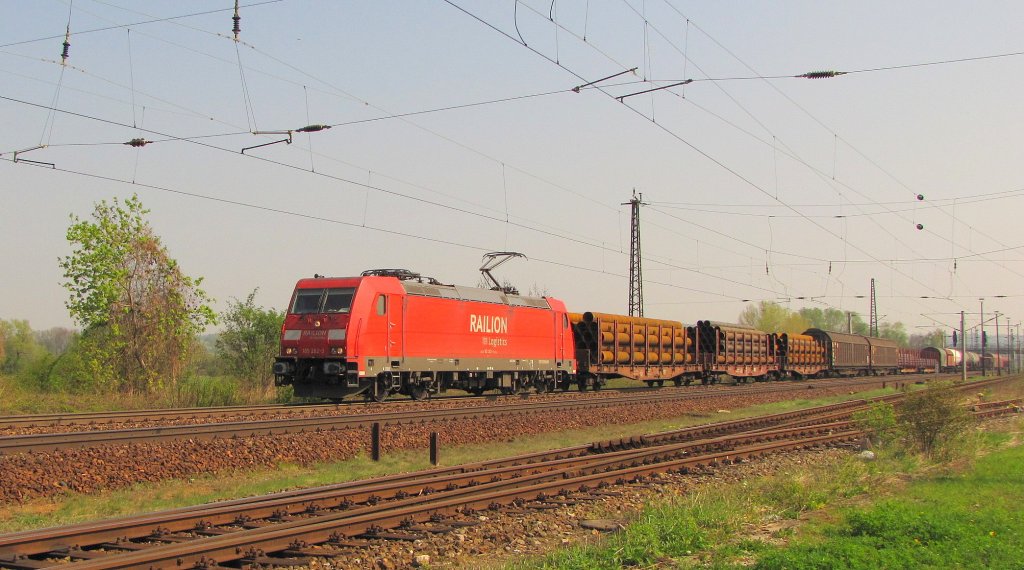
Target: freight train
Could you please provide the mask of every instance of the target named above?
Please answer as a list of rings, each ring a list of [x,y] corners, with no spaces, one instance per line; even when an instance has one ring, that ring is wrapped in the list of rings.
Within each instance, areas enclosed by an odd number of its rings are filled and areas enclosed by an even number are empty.
[[[769,333],[741,325],[702,321],[690,327],[676,321],[631,317],[595,312],[571,313],[558,298],[519,295],[515,291],[448,285],[406,270],[372,270],[355,277],[332,278],[318,276],[297,281],[281,331],[281,353],[272,366],[276,385],[292,385],[296,396],[337,400],[357,393],[380,402],[392,394],[404,394],[418,400],[451,388],[479,394],[489,390],[511,393],[532,388],[538,391],[599,389],[611,378],[629,378],[653,386],[715,383],[726,374],[739,383],[769,380],[895,374],[906,371],[938,370],[939,362],[919,354],[902,354],[895,342],[885,339],[813,329],[798,335]]]
[[[983,355],[971,351],[963,352],[954,348],[944,348],[929,347],[921,349],[923,357],[938,361],[940,370],[944,372],[959,372],[966,358],[966,368],[971,371],[984,369],[992,371],[999,369],[1008,370],[1009,364],[1009,359],[1007,355],[1003,354],[984,353]]]

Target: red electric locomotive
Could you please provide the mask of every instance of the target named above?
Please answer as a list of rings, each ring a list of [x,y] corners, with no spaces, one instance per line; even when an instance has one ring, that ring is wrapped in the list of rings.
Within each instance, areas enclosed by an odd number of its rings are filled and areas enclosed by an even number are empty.
[[[405,270],[379,270],[363,272],[360,277],[301,279],[297,284],[282,328],[281,353],[273,367],[277,385],[293,385],[296,396],[338,400],[347,395],[363,393],[378,402],[397,392],[419,399],[450,387],[478,393],[494,388],[508,393],[527,388],[552,390],[561,383],[565,385],[576,370],[572,332],[564,304],[557,299],[522,296],[493,290],[447,285]]]

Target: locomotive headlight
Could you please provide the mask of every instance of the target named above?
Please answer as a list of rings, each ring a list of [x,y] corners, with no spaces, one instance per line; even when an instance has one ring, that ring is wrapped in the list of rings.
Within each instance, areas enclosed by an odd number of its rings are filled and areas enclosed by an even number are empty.
[[[297,353],[297,348],[293,347],[286,347],[284,350],[284,354],[289,355],[293,355]]]

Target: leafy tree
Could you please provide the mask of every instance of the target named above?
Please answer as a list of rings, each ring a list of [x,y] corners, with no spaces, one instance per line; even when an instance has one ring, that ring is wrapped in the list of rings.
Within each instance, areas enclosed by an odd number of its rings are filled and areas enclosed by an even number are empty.
[[[0,371],[11,374],[18,373],[33,362],[46,355],[46,349],[37,342],[35,335],[28,321],[24,320],[11,320],[9,321],[0,321],[0,363]]]
[[[66,305],[71,315],[84,329],[81,345],[83,363],[95,380],[129,391],[153,389],[166,381],[173,383],[180,378],[193,348],[195,335],[215,321],[215,315],[208,305],[209,298],[199,286],[202,280],[185,276],[144,217],[148,213],[136,195],[121,203],[116,199],[97,203],[89,221],[73,216],[66,236],[72,247],[72,254],[59,260],[65,279],[63,286],[71,293]]]
[[[55,355],[60,355],[66,352],[74,339],[77,335],[77,331],[63,327],[53,327],[46,330],[36,332],[35,335],[38,341],[46,350]]]
[[[268,386],[272,378],[271,369],[273,359],[279,348],[279,338],[284,316],[283,312],[257,306],[254,301],[257,290],[253,290],[243,302],[235,299],[230,302],[227,310],[220,315],[225,328],[216,341],[217,352],[222,363],[229,373],[253,384]]]
[[[768,301],[762,301],[756,305],[748,305],[739,316],[739,322],[767,332],[792,333],[800,333],[809,328],[807,320],[797,313],[776,303]]]
[[[946,331],[941,328],[937,328],[928,333],[910,335],[908,341],[909,346],[915,348],[922,348],[931,346],[936,347],[945,347],[947,342]]]
[[[895,341],[901,346],[905,347],[908,346],[908,334],[903,323],[899,322],[892,323],[888,322],[883,322],[879,324],[879,337],[889,339]]]
[[[823,309],[819,308],[802,308],[799,312],[810,324],[811,327],[823,330],[837,332],[847,332],[848,328],[847,312],[832,308]],[[868,330],[868,326],[859,314],[855,312],[851,315],[853,327],[853,332],[857,334],[867,334]]]

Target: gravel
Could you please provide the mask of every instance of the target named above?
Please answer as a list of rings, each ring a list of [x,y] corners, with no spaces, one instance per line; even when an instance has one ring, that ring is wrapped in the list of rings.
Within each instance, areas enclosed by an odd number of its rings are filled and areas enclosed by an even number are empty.
[[[0,457],[0,503],[18,502],[70,492],[85,493],[122,488],[138,483],[191,478],[202,474],[268,467],[283,463],[306,465],[348,459],[369,450],[369,430],[340,430],[211,440],[181,440],[20,454]],[[411,425],[383,426],[382,431],[383,451],[426,448],[429,444],[429,432],[438,431],[443,448],[457,445],[510,441],[524,436],[606,425],[620,425],[696,414],[713,417],[718,409],[738,409],[762,403],[793,399],[793,392],[726,396],[713,399],[633,404],[612,408],[572,412],[543,412],[510,416],[450,420]],[[798,392],[802,398],[817,398],[849,392],[849,387],[836,388],[814,388]]]

